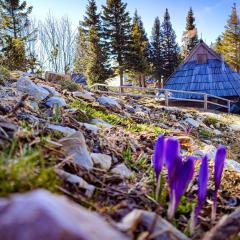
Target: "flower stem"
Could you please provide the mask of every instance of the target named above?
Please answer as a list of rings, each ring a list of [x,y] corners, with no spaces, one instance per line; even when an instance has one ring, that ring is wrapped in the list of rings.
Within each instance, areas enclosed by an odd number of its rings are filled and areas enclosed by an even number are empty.
[[[214,193],[214,196],[212,208],[211,220],[213,223],[216,219],[217,204],[217,192],[218,194],[217,189]]]

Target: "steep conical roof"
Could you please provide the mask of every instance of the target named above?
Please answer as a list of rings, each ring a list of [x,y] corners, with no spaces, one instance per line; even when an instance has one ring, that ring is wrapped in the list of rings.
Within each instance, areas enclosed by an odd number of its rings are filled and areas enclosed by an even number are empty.
[[[193,91],[205,93],[221,97],[240,97],[240,75],[236,72],[216,53],[210,48],[202,41],[191,51],[184,61],[178,68],[170,77],[167,81],[165,87],[166,89],[170,89],[188,91]],[[185,97],[184,94],[176,94],[180,97]],[[188,97],[195,97],[195,95],[189,95]]]

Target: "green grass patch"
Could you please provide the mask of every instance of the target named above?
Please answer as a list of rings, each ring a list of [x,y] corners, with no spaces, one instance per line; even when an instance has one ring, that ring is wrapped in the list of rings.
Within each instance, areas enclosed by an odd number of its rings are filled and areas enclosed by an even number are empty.
[[[128,118],[123,117],[116,114],[110,113],[103,109],[98,106],[91,105],[90,103],[86,103],[82,101],[78,100],[69,105],[73,108],[77,108],[85,112],[89,118],[98,118],[108,122],[109,123],[113,125],[116,125],[121,126],[126,128],[126,130],[134,132],[142,132],[144,131],[149,133],[153,133],[157,136],[160,134],[164,133],[165,134],[169,132],[170,131],[160,128],[162,127],[155,126],[151,124],[139,124]]]
[[[203,121],[206,125],[210,126],[211,125],[215,126],[219,121],[217,118],[210,116],[206,117]]]
[[[41,151],[39,147],[30,147],[29,144],[25,144],[20,148],[17,140],[14,140],[11,146],[3,151],[0,156],[0,196],[7,196],[13,193],[20,193],[32,190],[38,188],[43,188],[53,192],[57,192],[57,187],[62,183],[55,173],[53,167],[56,163],[54,159],[49,158],[45,159],[43,152]]]
[[[214,133],[211,131],[204,129],[202,129],[199,131],[200,137],[206,138],[210,138],[214,137]]]
[[[79,90],[79,84],[76,83],[70,79],[64,79],[66,80],[61,80],[57,82],[57,83],[63,87],[63,88],[68,89],[66,90],[73,92],[71,91],[75,91]]]

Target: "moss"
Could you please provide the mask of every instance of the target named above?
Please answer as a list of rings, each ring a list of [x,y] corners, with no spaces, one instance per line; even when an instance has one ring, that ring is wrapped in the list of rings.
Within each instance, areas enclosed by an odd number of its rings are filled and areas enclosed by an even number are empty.
[[[85,112],[89,118],[98,118],[108,122],[109,123],[113,125],[116,125],[121,126],[126,128],[126,130],[134,132],[141,132],[145,131],[149,133],[153,133],[157,136],[162,133],[167,133],[168,131],[157,126],[155,126],[151,124],[139,124],[128,118],[123,117],[116,114],[111,113],[107,113],[104,109],[97,106],[91,105],[79,100],[77,100],[69,105],[73,108],[77,108]]]
[[[206,125],[210,126],[211,125],[215,126],[219,121],[217,118],[210,116],[206,117],[203,121]]]
[[[53,167],[55,163],[54,159],[49,158],[45,159],[43,152],[39,148],[35,147],[31,147],[27,144],[23,145],[22,151],[18,148],[19,145],[15,139],[10,148],[5,150],[0,156],[0,196],[6,196],[13,193],[19,193],[29,191],[38,188],[44,188],[54,192],[57,191],[57,186],[61,183],[60,179],[56,175]]]
[[[200,137],[206,138],[210,138],[214,136],[214,133],[211,131],[204,129],[202,129],[199,131]]]
[[[181,214],[186,215],[191,214],[193,207],[194,204],[187,199],[186,196],[182,196],[182,197],[178,206],[177,211],[177,212],[180,216]]]
[[[75,91],[79,90],[79,84],[76,83],[69,79],[64,79],[66,80],[62,80],[58,81],[58,84],[62,85],[61,86],[69,91]]]
[[[9,70],[2,66],[0,66],[0,84],[1,84],[5,83],[3,82],[10,78],[10,74]]]

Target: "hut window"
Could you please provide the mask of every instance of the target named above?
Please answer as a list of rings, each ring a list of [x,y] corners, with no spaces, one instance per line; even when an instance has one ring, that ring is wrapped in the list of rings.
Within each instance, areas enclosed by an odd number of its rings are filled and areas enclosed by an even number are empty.
[[[197,57],[197,63],[199,64],[203,64],[207,63],[207,54],[198,54]]]

